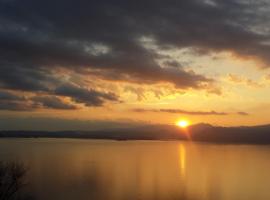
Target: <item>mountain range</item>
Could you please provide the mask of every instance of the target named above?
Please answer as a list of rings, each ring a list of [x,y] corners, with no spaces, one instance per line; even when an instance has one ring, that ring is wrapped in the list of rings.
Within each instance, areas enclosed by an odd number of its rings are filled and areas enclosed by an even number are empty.
[[[185,128],[181,128],[173,125],[150,125],[132,128],[127,128],[109,129],[90,131],[20,131],[0,131],[0,137],[17,137],[30,138],[34,137],[57,138],[73,138],[96,139],[130,140],[188,140],[202,142],[227,143],[250,144],[270,144],[270,125],[250,126],[229,127],[213,126],[209,124],[200,123]]]

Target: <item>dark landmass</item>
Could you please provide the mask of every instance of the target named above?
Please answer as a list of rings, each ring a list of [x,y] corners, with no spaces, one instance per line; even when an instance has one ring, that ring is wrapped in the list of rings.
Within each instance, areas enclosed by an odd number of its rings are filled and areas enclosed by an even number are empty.
[[[125,140],[188,140],[205,142],[224,143],[254,144],[270,144],[270,125],[266,125],[247,127],[249,126],[233,127],[218,127],[207,124],[196,124],[184,129],[171,125],[152,125],[134,128],[113,129],[109,130],[81,131],[58,131],[54,132],[38,131],[0,131],[0,138],[11,138],[71,138],[94,139],[102,139]]]

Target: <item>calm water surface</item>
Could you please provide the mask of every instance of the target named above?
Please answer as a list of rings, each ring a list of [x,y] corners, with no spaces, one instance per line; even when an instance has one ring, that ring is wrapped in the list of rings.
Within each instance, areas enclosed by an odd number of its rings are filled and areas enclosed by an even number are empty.
[[[141,200],[244,200],[270,200],[270,194],[270,158],[270,146],[242,145],[221,145],[171,141],[117,141],[95,140],[61,139],[0,139],[0,160],[7,161],[18,160],[25,163],[29,169],[27,176],[29,191],[40,200],[80,200]]]

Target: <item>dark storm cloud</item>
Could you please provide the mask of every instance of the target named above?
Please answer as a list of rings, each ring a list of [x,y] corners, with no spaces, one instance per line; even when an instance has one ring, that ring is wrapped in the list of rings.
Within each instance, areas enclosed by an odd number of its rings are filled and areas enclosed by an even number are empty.
[[[55,76],[49,71],[46,69],[38,68],[34,68],[26,66],[20,65],[16,65],[8,63],[0,62],[0,87],[4,88],[11,89],[26,91],[49,91],[51,87],[59,82]]]
[[[80,103],[82,103],[87,106],[102,106],[105,102],[106,101],[119,102],[118,97],[113,93],[108,93],[97,91],[90,89],[82,88],[75,85],[69,84],[65,84],[67,85],[58,86],[60,87],[56,88],[55,93],[57,95],[69,97],[75,102]]]
[[[7,91],[0,91],[0,110],[20,111],[28,111],[33,109],[32,105],[30,104],[29,103],[25,97],[23,96],[18,95]]]
[[[58,97],[52,96],[36,96],[29,98],[22,96],[6,91],[0,91],[0,110],[19,111],[33,111],[37,109],[46,108],[58,109],[67,110],[77,109],[77,107],[71,103],[67,103],[62,100]]]
[[[75,1],[67,0],[49,1],[29,0],[0,0],[0,87],[9,89],[38,92],[46,92],[52,95],[54,90],[60,95],[69,96],[75,101],[90,106],[101,106],[105,100],[114,101],[118,98],[114,94],[76,88],[65,88],[58,86],[63,83],[56,78],[52,70],[60,67],[75,71],[82,74],[90,73],[98,76],[103,79],[116,80],[150,84],[162,82],[172,83],[178,88],[188,88],[203,89],[212,87],[214,80],[192,72],[184,70],[182,65],[175,62],[172,58],[161,55],[160,50],[176,48],[177,49],[188,48],[199,54],[206,54],[210,52],[229,51],[241,56],[255,57],[269,64],[269,55],[270,51],[269,40],[269,34],[266,28],[269,20],[267,3],[263,1],[209,0],[167,0],[130,1],[120,0],[100,1],[91,0],[87,1],[81,0]],[[141,38],[147,38],[152,40],[157,48],[147,48],[148,43]],[[165,67],[160,65],[159,59],[164,59]]]
[[[19,96],[10,92],[4,91],[0,91],[0,100],[3,101],[20,101],[25,99],[25,97],[21,96]]]
[[[267,3],[262,1],[250,2],[230,0],[213,1],[212,5],[203,0],[178,1],[172,0],[166,1],[158,0],[138,1],[134,2],[121,0],[105,1],[73,1],[69,0],[49,1],[42,1],[28,0],[24,1],[15,0],[11,1],[2,1],[1,6],[2,31],[1,38],[6,50],[4,55],[17,55],[16,59],[29,59],[39,62],[49,63],[53,62],[80,64],[110,65],[119,64],[132,60],[138,62],[135,58],[143,58],[144,66],[151,60],[149,52],[143,50],[136,40],[142,36],[152,36],[163,47],[173,46],[180,47],[194,47],[219,50],[227,49],[249,54],[256,53],[254,48],[260,46],[265,47],[259,43],[266,41],[270,37],[250,31],[249,26],[262,24],[266,17],[262,18],[256,12]],[[110,54],[95,56],[97,51],[90,56],[84,51],[86,46],[93,43],[106,45],[113,50]],[[89,50],[95,51],[95,47],[90,46]],[[12,52],[15,46],[16,51]],[[66,57],[69,61],[64,61]],[[124,58],[127,56],[132,58]]]
[[[57,97],[53,96],[38,96],[34,97],[30,100],[34,101],[35,104],[37,104],[42,107],[45,108],[59,109],[66,110],[70,110],[79,109],[76,106],[69,103],[64,102],[64,101]]]
[[[113,93],[109,92],[109,93],[97,91],[92,89],[88,89],[82,88],[78,86],[70,84],[66,84],[58,87],[53,91],[51,91],[52,95],[44,95],[38,94],[32,97],[28,97],[22,96],[6,91],[0,91],[0,110],[24,111],[28,111],[45,108],[55,109],[70,110],[79,109],[79,107],[72,103],[81,103],[88,107],[95,106],[102,106],[105,102],[109,101],[116,102],[120,102],[117,96]],[[67,102],[56,96],[55,95],[71,98],[72,102]]]
[[[7,107],[9,111],[13,105],[15,105],[14,110],[35,109],[38,107],[60,109],[77,109],[77,107],[71,104],[68,104],[64,102],[59,98],[53,95],[58,95],[70,97],[77,103],[83,103],[87,106],[99,106],[103,105],[105,101],[118,101],[118,97],[113,93],[105,93],[94,90],[95,89],[88,90],[72,84],[65,84],[63,80],[61,80],[61,76],[55,74],[46,68],[40,67],[28,67],[11,66],[7,64],[0,67],[0,87],[8,89],[18,90],[23,91],[30,91],[36,93],[37,96],[30,99],[30,105],[22,101],[27,99],[15,99],[16,98],[22,98],[18,96],[15,96],[11,93],[0,92],[0,100],[4,98],[12,98],[13,96],[14,100],[20,100],[22,102],[10,103],[6,103],[0,108],[3,109]],[[40,94],[44,94],[50,95],[52,96],[39,96]]]
[[[222,116],[225,115],[234,114],[234,113],[223,112],[211,111],[190,111],[179,109],[148,109],[136,108],[131,110],[134,112],[142,113],[147,112],[157,112],[164,113],[162,112],[169,113],[179,114],[194,115],[218,115]],[[238,112],[235,114],[241,115],[249,115],[248,113],[244,112]]]
[[[30,106],[27,102],[17,101],[0,101],[0,110],[15,111],[29,111],[33,110],[33,108],[31,104]]]
[[[209,87],[212,80],[200,75],[198,75],[193,72],[186,72],[182,70],[175,68],[163,69],[162,68],[158,69],[149,71],[147,69],[145,70],[140,73],[134,73],[130,72],[129,74],[122,72],[121,72],[114,70],[97,70],[89,72],[91,75],[95,75],[100,78],[107,80],[115,80],[115,81],[119,80],[127,82],[136,83],[142,83],[149,84],[161,82],[173,82],[177,87],[184,88],[188,88],[192,87],[197,89],[201,88],[205,88]]]

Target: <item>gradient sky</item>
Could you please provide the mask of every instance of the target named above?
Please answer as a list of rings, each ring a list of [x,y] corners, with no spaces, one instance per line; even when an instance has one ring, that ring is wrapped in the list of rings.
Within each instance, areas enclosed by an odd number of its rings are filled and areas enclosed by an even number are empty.
[[[227,126],[265,124],[270,122],[270,28],[270,3],[265,0],[162,0],[133,1],[121,0],[96,1],[74,0],[41,1],[37,0],[0,0],[0,129],[56,129],[90,129],[94,127],[111,127],[132,124],[152,123],[171,124],[182,117],[194,123],[202,122]]]

